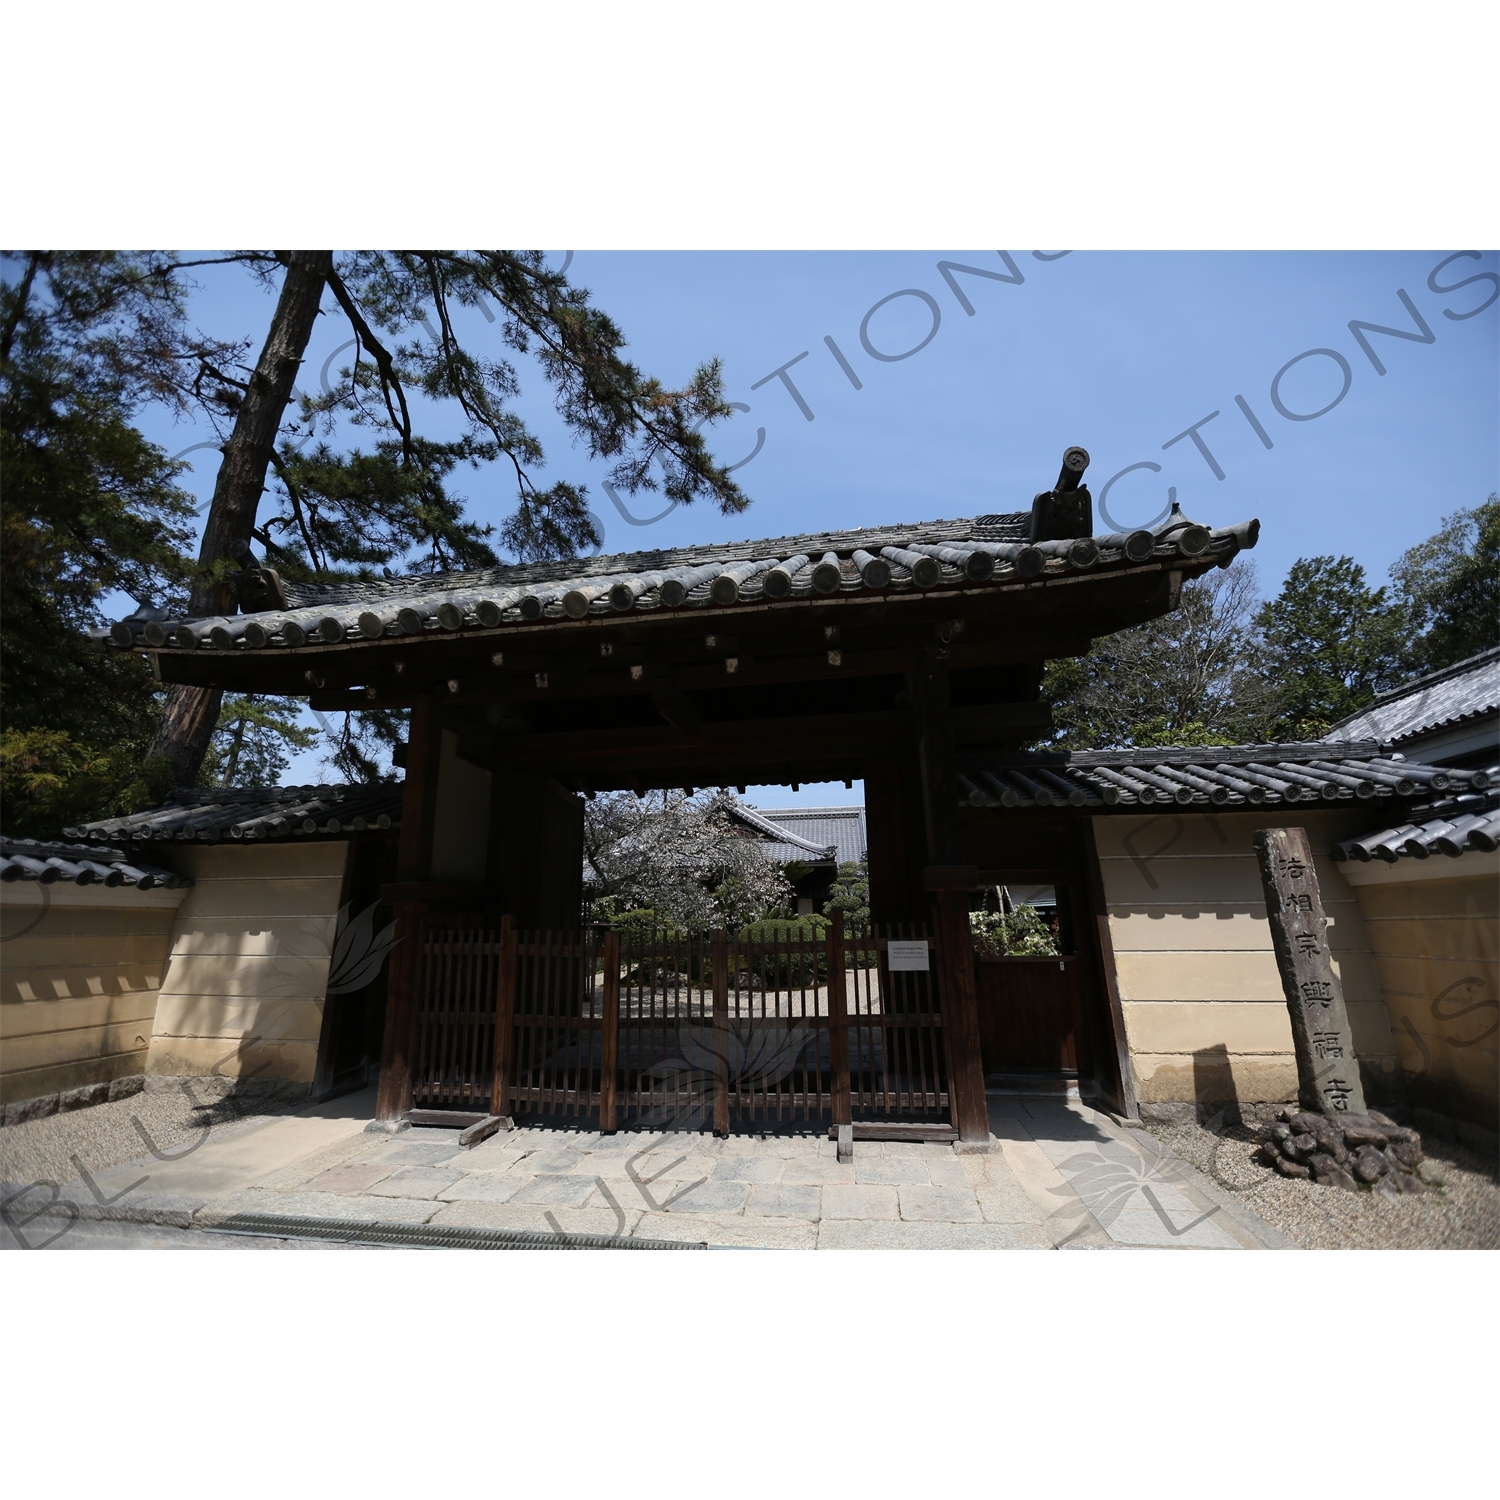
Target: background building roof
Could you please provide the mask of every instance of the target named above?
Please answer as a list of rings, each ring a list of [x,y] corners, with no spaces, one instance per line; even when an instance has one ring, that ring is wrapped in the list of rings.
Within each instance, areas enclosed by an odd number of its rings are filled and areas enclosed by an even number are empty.
[[[765,847],[766,857],[781,861],[860,862],[865,856],[867,845],[865,810],[862,806],[834,806],[753,810],[771,841]]]
[[[1366,708],[1335,725],[1326,738],[1332,741],[1376,739],[1393,744],[1438,728],[1454,725],[1500,711],[1500,648],[1494,648],[1407,683],[1399,689],[1379,697]]]

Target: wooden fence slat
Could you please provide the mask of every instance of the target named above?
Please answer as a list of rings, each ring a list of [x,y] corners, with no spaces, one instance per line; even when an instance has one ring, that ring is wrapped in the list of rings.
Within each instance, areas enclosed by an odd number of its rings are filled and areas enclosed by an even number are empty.
[[[603,955],[602,1048],[599,1089],[600,1132],[613,1132],[616,1128],[616,1092],[619,1036],[620,938],[618,931],[610,930],[603,938]],[[589,984],[590,992],[590,1010],[592,1014],[592,964],[590,964]]]
[[[827,935],[828,1020],[831,1106],[832,1120],[835,1126],[852,1123],[847,1026],[847,998],[845,984],[845,944],[842,913],[837,913]]]
[[[513,1020],[515,1005],[516,967],[516,936],[511,915],[504,915],[501,920],[496,998],[496,1009],[491,1114],[504,1117],[511,1113],[509,1085],[510,1070],[513,1053]]]
[[[728,933],[723,930],[715,930],[711,941],[713,1012],[713,1069],[714,1081],[713,1128],[715,1136],[726,1137],[729,1132],[729,1079],[730,1047],[727,987],[728,979]]]

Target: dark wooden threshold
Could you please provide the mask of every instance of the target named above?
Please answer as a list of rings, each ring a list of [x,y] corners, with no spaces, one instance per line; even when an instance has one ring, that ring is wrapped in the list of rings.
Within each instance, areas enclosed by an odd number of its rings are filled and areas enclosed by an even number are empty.
[[[958,1131],[951,1125],[938,1122],[890,1122],[869,1121],[853,1123],[853,1140],[858,1141],[912,1141],[953,1142],[958,1139]],[[836,1139],[838,1126],[833,1126],[829,1130],[830,1139]]]

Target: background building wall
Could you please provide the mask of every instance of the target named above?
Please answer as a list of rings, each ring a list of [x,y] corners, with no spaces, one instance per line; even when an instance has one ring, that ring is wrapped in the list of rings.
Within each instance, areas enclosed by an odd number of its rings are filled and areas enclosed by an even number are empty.
[[[187,893],[184,889],[140,891],[132,887],[79,886],[62,881],[45,886],[31,881],[0,885],[4,945],[0,971],[0,1103],[11,1103],[145,1072],[162,979],[172,944],[173,917]]]
[[[1340,867],[1356,896],[1370,941],[1410,1102],[1495,1129],[1500,1128],[1500,963],[1497,959],[1497,936],[1500,932],[1500,851],[1470,851],[1454,859],[1444,856]]]
[[[158,1001],[147,1072],[170,1075],[218,1075],[313,1082],[332,950],[350,850],[348,841],[191,847],[174,856],[178,870],[195,878],[179,910]]]
[[[1313,847],[1332,951],[1368,1086],[1377,1099],[1400,1088],[1396,1055],[1370,940],[1354,893],[1325,851],[1336,841],[1368,829],[1377,813],[1366,803],[1350,809],[1179,815],[1174,810],[1136,817],[1109,816],[1094,820],[1127,1039],[1141,1102],[1266,1102],[1295,1100],[1297,1079],[1289,1017],[1275,962],[1252,838],[1256,829],[1268,826],[1305,826]]]

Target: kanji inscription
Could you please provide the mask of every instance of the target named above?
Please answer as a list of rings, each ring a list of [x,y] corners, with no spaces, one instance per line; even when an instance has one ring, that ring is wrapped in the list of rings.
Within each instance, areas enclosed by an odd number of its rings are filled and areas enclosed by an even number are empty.
[[[1256,831],[1254,838],[1277,963],[1289,1009],[1299,1076],[1299,1095],[1302,1108],[1331,1116],[1365,1115],[1366,1107],[1341,987],[1332,965],[1316,873],[1306,830],[1299,828],[1273,828]]]

